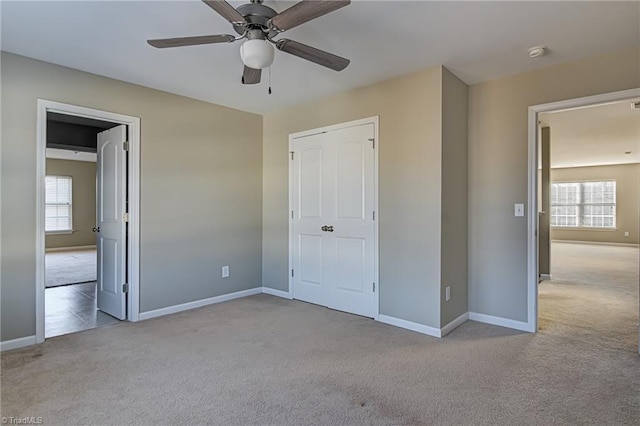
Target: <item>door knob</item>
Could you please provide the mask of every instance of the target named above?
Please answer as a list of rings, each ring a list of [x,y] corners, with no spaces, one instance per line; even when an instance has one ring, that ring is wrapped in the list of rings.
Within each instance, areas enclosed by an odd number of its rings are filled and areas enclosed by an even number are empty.
[[[328,232],[334,232],[334,230],[333,226],[328,226],[327,229]]]
[[[328,230],[328,226],[325,225],[321,227],[321,230],[325,232],[329,231]]]
[[[98,232],[100,231],[100,227],[93,227],[93,232],[96,233],[94,232]]]

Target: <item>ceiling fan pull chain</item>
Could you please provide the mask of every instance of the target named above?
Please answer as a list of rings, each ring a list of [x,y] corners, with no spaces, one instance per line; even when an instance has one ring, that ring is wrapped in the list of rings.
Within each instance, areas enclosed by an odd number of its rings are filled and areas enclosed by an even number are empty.
[[[272,94],[271,83],[271,65],[269,68],[269,81],[268,94],[270,95]]]

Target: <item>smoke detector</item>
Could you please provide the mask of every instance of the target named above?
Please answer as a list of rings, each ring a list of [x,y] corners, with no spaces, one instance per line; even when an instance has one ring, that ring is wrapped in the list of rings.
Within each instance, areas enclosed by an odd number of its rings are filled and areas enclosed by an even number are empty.
[[[537,46],[530,48],[528,51],[530,58],[536,58],[545,55],[547,51],[547,47],[545,46]]]

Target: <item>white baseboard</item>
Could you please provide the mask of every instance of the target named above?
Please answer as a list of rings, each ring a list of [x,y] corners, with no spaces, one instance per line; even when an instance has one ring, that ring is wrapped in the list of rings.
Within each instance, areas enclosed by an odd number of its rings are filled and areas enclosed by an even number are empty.
[[[552,278],[551,274],[540,274],[539,277],[539,281],[551,280]]]
[[[420,333],[439,338],[443,336],[440,329],[420,324],[390,316],[380,314],[378,320],[380,322],[402,328]]]
[[[456,328],[465,322],[469,319],[469,314],[470,313],[466,312],[447,324],[443,327],[441,329],[441,336],[439,337],[444,337]]]
[[[489,315],[472,312],[469,312],[469,320],[480,322],[488,324],[500,326],[528,332],[530,331],[529,323]]]
[[[72,251],[87,250],[96,249],[96,245],[89,245],[85,246],[64,247],[52,248],[48,248],[44,251],[46,252],[57,252]]]
[[[145,312],[141,312],[139,319],[144,320],[172,314],[209,305],[220,303],[232,300],[262,293],[262,287],[257,287],[255,288],[236,292],[209,298],[172,306],[167,307]]]
[[[292,300],[292,296],[291,293],[267,287],[262,287],[262,293],[274,296],[281,297],[287,299]]]
[[[0,352],[24,347],[34,345],[36,344],[36,335],[31,335],[33,336],[29,336],[11,340],[5,341],[0,342]]]
[[[639,244],[631,243],[602,242],[584,241],[576,240],[551,240],[552,243],[563,243],[578,244],[595,245],[618,246],[635,247],[639,247]]]

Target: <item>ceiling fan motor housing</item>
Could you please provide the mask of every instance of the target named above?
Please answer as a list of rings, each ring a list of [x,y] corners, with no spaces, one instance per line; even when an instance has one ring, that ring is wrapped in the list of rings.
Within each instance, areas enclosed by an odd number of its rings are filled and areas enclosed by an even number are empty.
[[[245,17],[247,24],[241,25],[233,25],[234,29],[238,34],[243,35],[247,30],[256,29],[260,29],[266,33],[268,32],[268,37],[273,37],[279,34],[275,31],[268,31],[269,27],[268,23],[270,19],[277,15],[277,12],[271,8],[259,3],[253,3],[240,5],[236,10]]]

